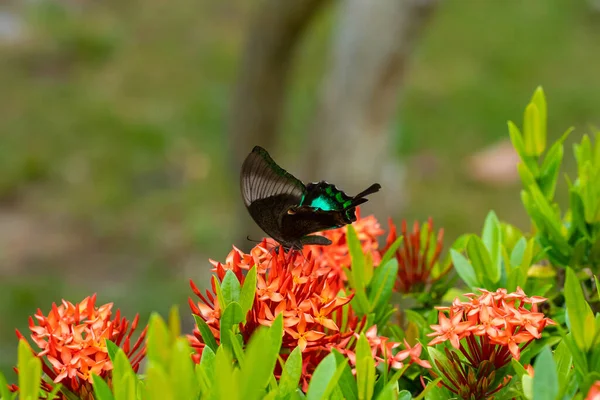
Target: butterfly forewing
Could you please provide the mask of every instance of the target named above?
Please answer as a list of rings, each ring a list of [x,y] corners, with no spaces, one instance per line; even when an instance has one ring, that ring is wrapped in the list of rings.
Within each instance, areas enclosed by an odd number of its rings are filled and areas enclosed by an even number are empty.
[[[256,146],[243,163],[241,174],[241,190],[245,205],[248,207],[255,201],[278,195],[288,195],[289,199],[294,199],[293,205],[298,205],[303,197],[305,190],[304,184],[299,180],[277,165],[265,150],[258,146]]]

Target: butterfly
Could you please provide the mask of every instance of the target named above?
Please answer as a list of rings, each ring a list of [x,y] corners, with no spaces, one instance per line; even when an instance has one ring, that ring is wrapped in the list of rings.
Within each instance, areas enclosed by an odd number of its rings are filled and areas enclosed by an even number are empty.
[[[262,230],[282,245],[285,250],[301,250],[304,245],[328,245],[332,243],[329,239],[312,233],[338,228],[356,221],[355,207],[369,200],[365,197],[380,190],[381,185],[376,182],[354,197],[350,196],[327,181],[305,184],[276,164],[265,149],[256,145],[242,165],[240,180],[241,193],[246,207],[253,219]]]

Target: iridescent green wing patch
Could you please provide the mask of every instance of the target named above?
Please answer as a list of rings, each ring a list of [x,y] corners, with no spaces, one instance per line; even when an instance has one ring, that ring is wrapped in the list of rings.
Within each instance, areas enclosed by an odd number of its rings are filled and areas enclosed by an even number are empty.
[[[352,205],[353,197],[349,196],[344,192],[333,185],[323,181],[316,183],[311,183],[306,186],[306,193],[301,201],[301,205],[309,206],[322,211],[345,211],[345,218],[352,221],[355,220],[354,209],[350,206]]]

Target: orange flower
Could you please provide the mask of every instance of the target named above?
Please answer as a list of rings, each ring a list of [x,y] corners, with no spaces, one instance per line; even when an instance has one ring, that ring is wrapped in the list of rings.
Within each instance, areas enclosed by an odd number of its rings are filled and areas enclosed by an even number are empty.
[[[469,293],[465,295],[470,301],[462,302],[457,299],[448,307],[436,307],[439,311],[439,325],[431,325],[434,332],[427,335],[434,338],[428,345],[434,345],[448,340],[454,349],[459,350],[466,361],[450,349],[445,349],[448,360],[453,367],[452,371],[445,370],[441,364],[436,361],[436,365],[446,378],[441,383],[460,397],[473,398],[487,398],[507,384],[509,380],[497,378],[495,372],[509,363],[511,358],[519,359],[521,350],[534,340],[541,337],[541,333],[546,326],[555,322],[538,312],[537,304],[546,300],[540,297],[527,297],[519,287],[516,292],[510,294],[504,289],[498,289],[494,293],[480,288],[481,295]],[[449,312],[449,317],[445,316],[444,311]]]
[[[46,316],[39,310],[29,321],[32,341],[42,350],[35,355],[42,359],[43,371],[56,383],[60,383],[66,388],[81,398],[92,399],[92,374],[96,374],[110,383],[112,363],[109,358],[105,340],[110,340],[122,348],[128,356],[134,371],[139,370],[139,365],[145,354],[144,340],[146,332],[146,327],[136,342],[131,347],[131,337],[138,324],[139,316],[135,317],[129,329],[129,322],[120,316],[120,310],[116,311],[115,316],[111,320],[113,303],[109,303],[99,307],[95,307],[96,295],[92,295],[76,305],[64,300],[60,306],[53,304],[51,312]],[[41,382],[41,387],[49,392],[52,388],[45,382]],[[21,339],[26,339],[18,330],[16,335]],[[11,389],[17,389],[14,385]]]
[[[420,224],[415,221],[412,232],[407,232],[407,221],[403,220],[401,226],[401,231],[403,239],[401,246],[396,252],[395,256],[398,262],[398,274],[395,287],[400,293],[415,293],[429,290],[434,283],[448,274],[452,267],[452,263],[448,262],[445,266],[440,266],[439,259],[443,245],[443,229],[438,230],[437,238],[434,233],[432,218],[429,218],[427,223],[421,228]],[[388,223],[390,227],[385,246],[382,252],[385,253],[398,238],[395,224],[389,218]]]
[[[591,387],[585,399],[586,400],[600,400],[600,381],[596,381]]]

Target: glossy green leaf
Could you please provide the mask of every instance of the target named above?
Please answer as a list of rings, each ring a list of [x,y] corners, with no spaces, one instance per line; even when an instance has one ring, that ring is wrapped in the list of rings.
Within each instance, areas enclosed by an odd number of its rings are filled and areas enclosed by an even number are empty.
[[[512,269],[507,278],[507,283],[506,288],[509,293],[516,291],[518,287],[524,288],[527,279],[527,275],[525,274],[520,266],[517,266]]]
[[[554,399],[557,397],[559,389],[558,382],[558,378],[556,370],[556,366],[550,348],[546,347],[537,357],[534,366],[535,373],[533,380],[533,400],[549,400]]]
[[[235,373],[234,372],[233,361],[230,353],[225,347],[220,346],[216,353],[215,362],[215,371],[211,394],[214,394],[214,398],[221,400],[234,400],[241,399],[240,392],[241,385],[236,384],[232,384],[232,382],[237,382]]]
[[[108,385],[108,383],[98,376],[92,373],[93,384],[94,396],[95,400],[114,400],[114,397]]]
[[[247,314],[252,308],[255,298],[257,277],[257,273],[256,266],[253,266],[248,272],[244,280],[244,283],[241,289],[239,302],[242,309],[244,315],[246,316]]]
[[[193,315],[194,319],[202,337],[203,341],[206,345],[208,347],[214,352],[216,352],[218,347],[216,340],[210,328],[202,318],[197,315]]]
[[[403,240],[403,236],[400,236],[395,240],[385,252],[385,253],[381,259],[379,265],[384,265],[393,258],[394,258],[397,251],[401,245]]]
[[[547,106],[545,97],[544,92],[541,86],[538,86],[535,91],[533,96],[530,102],[535,105],[538,111],[538,130],[536,133],[536,147],[541,154],[544,150],[546,145],[547,131]]]
[[[502,236],[501,225],[494,211],[490,211],[486,217],[482,234],[482,241],[489,254],[492,263],[496,264],[499,272],[501,259]]]
[[[137,388],[137,383],[138,379],[130,364],[128,359],[123,350],[119,349],[115,356],[115,360],[113,363],[113,393],[116,400],[130,400],[136,398]]]
[[[373,396],[375,380],[375,364],[371,353],[371,349],[364,333],[361,334],[357,342],[356,353],[356,376],[358,391],[358,398],[362,400],[370,400]]]
[[[467,253],[477,277],[480,282],[486,284],[484,287],[491,290],[495,288],[489,286],[496,284],[500,279],[501,272],[500,265],[493,263],[489,253],[481,239],[475,235],[472,235],[467,245]]]
[[[559,387],[563,390],[567,385],[569,376],[572,370],[572,357],[569,349],[567,345],[564,341],[561,341],[554,351],[554,359],[556,366],[556,370],[558,378],[559,383]]]
[[[355,279],[356,290],[363,290],[368,284],[365,269],[366,267],[365,258],[360,241],[354,228],[352,225],[347,225],[347,240],[349,252],[351,257],[352,267],[351,269]]]
[[[296,347],[290,354],[287,359],[283,368],[281,376],[279,380],[279,391],[278,398],[283,399],[290,395],[298,388],[302,372],[302,353],[299,347]]]
[[[578,347],[585,352],[590,348],[593,342],[595,333],[593,329],[589,329],[590,326],[594,326],[594,315],[589,305],[586,301],[579,281],[575,273],[571,268],[566,268],[566,279],[564,291],[565,293],[565,300],[567,307],[567,312],[574,340]]]
[[[334,354],[329,354],[320,362],[312,376],[306,396],[306,400],[316,400],[327,399],[328,392],[334,390],[331,386],[332,381],[335,386],[338,382],[334,381],[338,367]]]
[[[459,276],[468,287],[472,289],[477,288],[482,286],[476,275],[475,271],[469,260],[456,250],[452,249],[451,252],[451,257],[453,262],[454,268]]]
[[[4,400],[6,399],[7,400],[12,398],[12,396],[9,390],[8,389],[8,384],[4,375],[0,371],[0,399]]]
[[[240,284],[235,274],[232,270],[227,270],[224,278],[221,284],[221,288],[225,304],[228,305],[232,302],[239,302],[241,289]]]
[[[396,259],[393,259],[385,264],[381,264],[375,271],[369,287],[369,292],[370,312],[376,312],[381,309],[383,305],[388,305],[389,301],[391,297],[393,288],[397,278],[398,268],[398,263]]]
[[[537,157],[543,153],[545,146],[545,137],[541,132],[540,112],[538,108],[534,103],[531,103],[526,106],[524,118],[523,131],[525,150],[528,156]]]
[[[28,343],[24,339],[20,339],[18,346],[18,362],[17,364],[19,372],[18,376],[19,396],[20,399],[36,399],[39,397],[42,368],[41,360],[34,355]]]
[[[346,357],[333,348],[332,352],[335,356],[338,367],[342,364],[345,366],[340,377],[338,386],[342,392],[344,400],[358,400],[358,390],[356,380],[352,373],[350,366],[348,365]]]
[[[245,316],[239,303],[235,302],[230,302],[223,312],[221,316],[220,323],[220,334],[221,344],[227,346],[231,346],[230,336],[226,333],[231,329],[244,321]]]
[[[201,391],[205,393],[209,393],[215,380],[216,361],[216,355],[210,347],[206,346],[203,351],[201,357],[200,364],[196,368],[196,374],[200,387]]]
[[[107,339],[105,341],[107,349],[108,355],[112,362],[114,362],[116,358],[116,354],[117,354],[120,348],[113,342]]]
[[[273,373],[274,368],[276,363],[279,349],[274,349],[270,344],[271,338],[271,334],[267,328],[259,328],[252,336],[247,347],[245,357],[244,367],[241,372],[240,392],[241,398],[247,400],[260,399],[264,396],[265,390]]]

